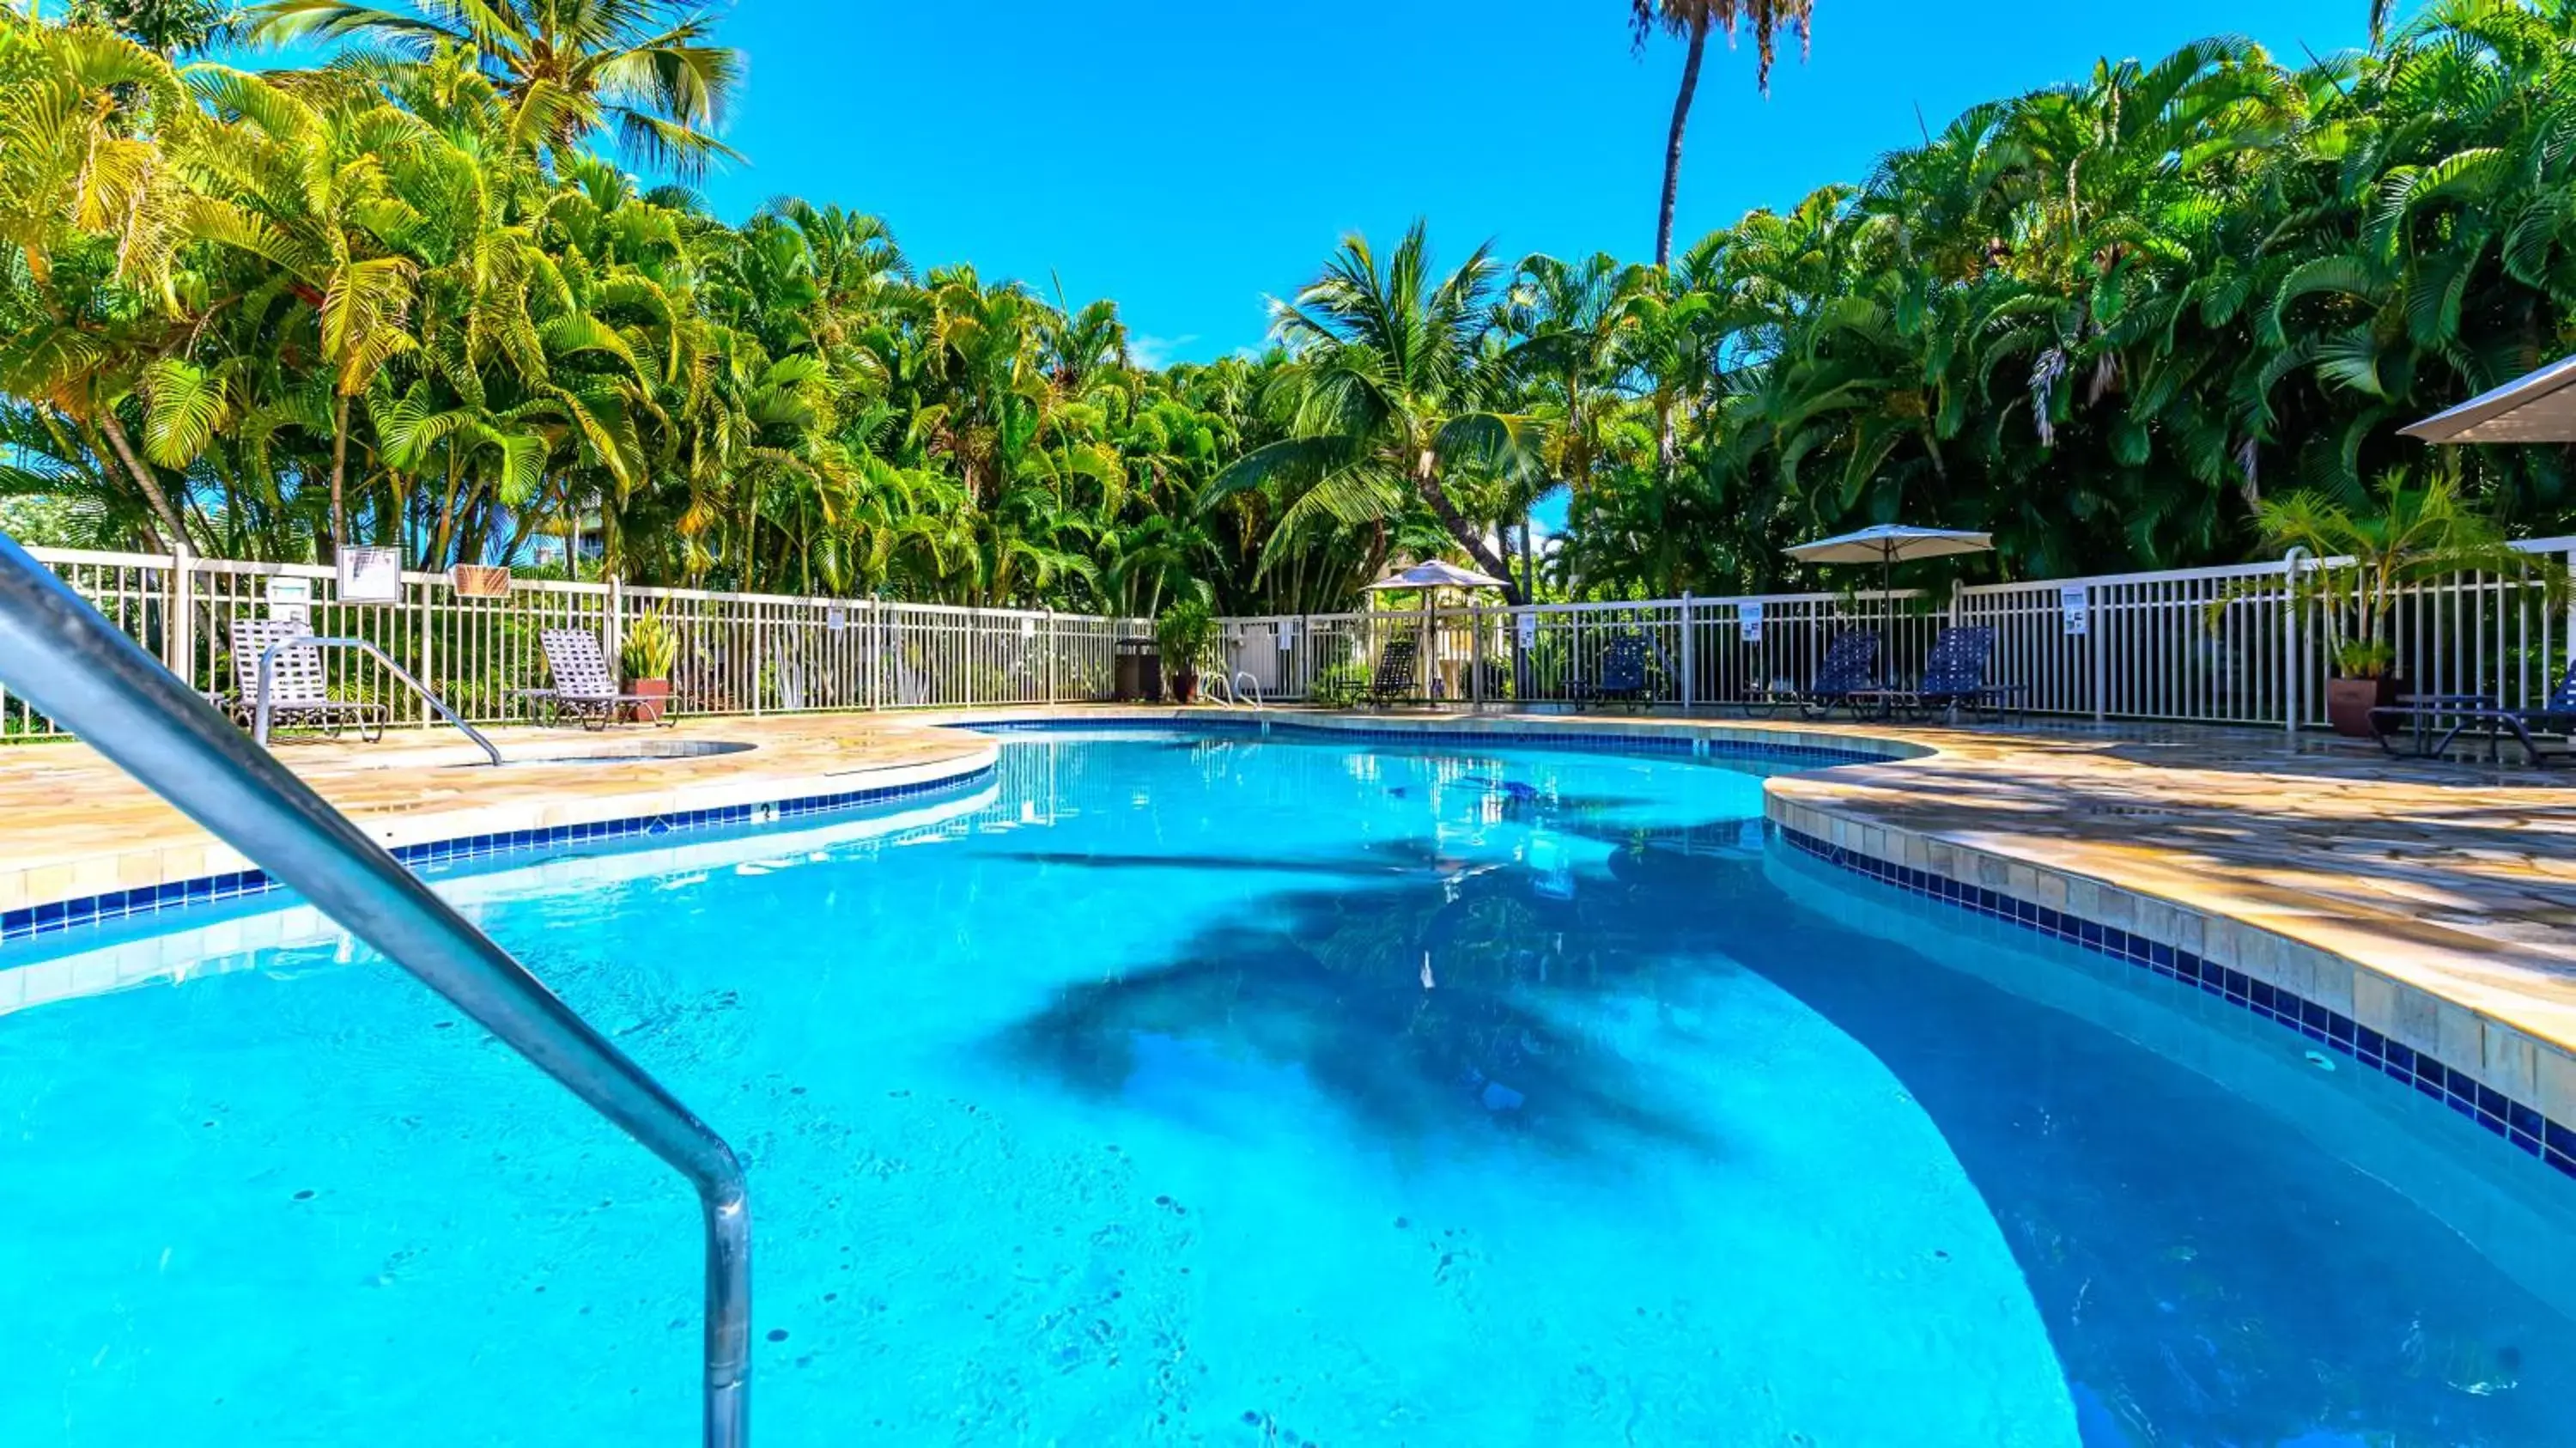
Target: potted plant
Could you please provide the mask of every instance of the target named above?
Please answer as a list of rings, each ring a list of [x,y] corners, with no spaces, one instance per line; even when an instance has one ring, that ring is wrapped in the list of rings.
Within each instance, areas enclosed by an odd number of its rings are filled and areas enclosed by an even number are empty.
[[[1164,670],[1176,702],[1186,704],[1195,701],[1199,664],[1208,654],[1215,638],[1216,622],[1207,603],[1186,599],[1167,608],[1156,622],[1156,639]]]
[[[2264,541],[2275,548],[2303,548],[2311,557],[2291,569],[2291,597],[2321,619],[2333,675],[2327,683],[2327,716],[2334,733],[2366,739],[2377,734],[2370,711],[2392,705],[2405,690],[2392,630],[2396,601],[2406,585],[2457,573],[2485,573],[2507,578],[2522,577],[2545,588],[2553,601],[2564,596],[2567,570],[2553,559],[2513,549],[2501,526],[2464,498],[2454,477],[2439,474],[2419,485],[2395,470],[2356,509],[2335,495],[2312,489],[2261,503],[2257,519]],[[2212,605],[2213,621],[2225,604]]]
[[[671,691],[670,676],[676,657],[676,637],[658,612],[647,610],[628,620],[619,652],[623,691],[638,698],[627,707],[632,722],[654,723],[663,717]]]

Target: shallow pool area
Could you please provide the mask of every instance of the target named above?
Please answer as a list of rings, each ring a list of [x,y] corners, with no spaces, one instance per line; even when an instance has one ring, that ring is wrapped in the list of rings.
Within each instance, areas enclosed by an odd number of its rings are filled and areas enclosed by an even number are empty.
[[[484,926],[738,1145],[753,1180],[757,1442],[1359,1444],[2532,1444],[2556,1442],[2576,1363],[2569,1183],[2389,1079],[2315,1058],[2299,1036],[2065,945],[2026,937],[1794,855],[1761,822],[1762,760],[1157,729],[1010,734],[993,778],[865,814],[476,861],[432,876]],[[139,984],[0,1014],[0,1118],[14,1129],[0,1279],[17,1386],[0,1397],[0,1443],[686,1443],[698,1430],[695,1208],[656,1164],[407,979],[292,902],[270,899],[8,947],[0,967]]]

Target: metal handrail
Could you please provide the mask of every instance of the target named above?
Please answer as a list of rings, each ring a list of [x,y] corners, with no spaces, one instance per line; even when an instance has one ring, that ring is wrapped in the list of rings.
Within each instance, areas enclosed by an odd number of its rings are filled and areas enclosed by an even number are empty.
[[[700,1198],[705,1240],[704,1441],[708,1448],[742,1448],[747,1441],[750,1312],[749,1219],[744,1175],[730,1147],[653,1078],[363,832],[9,539],[0,535],[0,680],[449,1001],[685,1177]]]
[[[363,638],[330,636],[299,636],[278,641],[263,650],[257,662],[257,691],[253,740],[264,748],[270,739],[274,657],[283,650],[303,646],[355,648],[376,659],[431,706],[444,719],[483,750],[494,767],[504,763],[500,750],[483,734],[456,714],[448,705],[374,643]]]
[[[1219,673],[1208,676],[1205,691],[1209,698],[1221,708],[1231,710],[1240,707],[1250,707],[1257,713],[1265,708],[1257,677],[1245,670],[1236,670],[1230,675]],[[1252,697],[1248,704],[1243,697],[1243,687],[1250,685]]]

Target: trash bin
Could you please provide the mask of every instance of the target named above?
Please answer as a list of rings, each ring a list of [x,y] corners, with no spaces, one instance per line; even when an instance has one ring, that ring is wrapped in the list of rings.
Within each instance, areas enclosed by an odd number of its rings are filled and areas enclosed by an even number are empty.
[[[1152,640],[1122,640],[1116,644],[1113,659],[1113,699],[1119,702],[1158,702],[1162,695],[1159,652]]]

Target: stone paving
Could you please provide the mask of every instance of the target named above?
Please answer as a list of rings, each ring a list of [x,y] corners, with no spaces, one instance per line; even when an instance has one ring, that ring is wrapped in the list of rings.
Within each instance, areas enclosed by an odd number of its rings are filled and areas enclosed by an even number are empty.
[[[2576,774],[2392,761],[2367,748],[2311,743],[2293,749],[2277,736],[2203,729],[2097,731],[1908,731],[1907,738],[1937,747],[1931,756],[1775,780],[1775,800],[2105,882],[2142,895],[2244,922],[2413,983],[2576,1050],[2576,787]]]
[[[287,739],[276,752],[304,780],[387,846],[878,788],[971,770],[992,759],[995,745],[984,736],[926,728],[899,714],[686,720],[672,730],[629,727],[595,733],[576,729],[520,728],[490,731],[510,765],[496,769],[454,734],[394,734],[375,745]],[[0,911],[242,869],[247,862],[85,745],[66,741],[0,749]],[[694,747],[711,742],[751,744],[741,752],[623,762],[548,763],[543,761]]]

